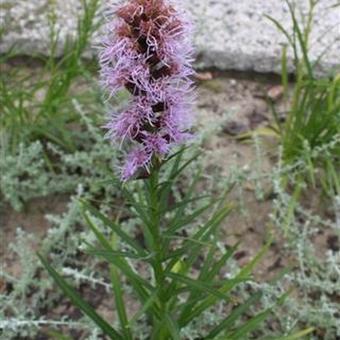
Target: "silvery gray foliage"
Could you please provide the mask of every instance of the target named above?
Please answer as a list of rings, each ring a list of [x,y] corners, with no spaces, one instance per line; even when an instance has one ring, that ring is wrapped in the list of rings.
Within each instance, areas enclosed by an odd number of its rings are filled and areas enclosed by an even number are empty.
[[[0,159],[0,171],[1,175],[0,184],[0,191],[6,201],[12,205],[14,209],[19,210],[23,207],[23,202],[35,197],[44,196],[50,193],[56,193],[68,190],[72,183],[66,179],[62,179],[59,175],[53,175],[48,169],[44,156],[43,146],[40,142],[36,142],[27,146],[21,144],[15,154],[3,153]]]
[[[339,235],[339,196],[332,196],[330,204],[334,213],[335,219],[326,219],[314,211],[308,210],[299,203],[295,202],[294,213],[287,225],[287,220],[294,197],[283,188],[282,181],[283,176],[287,177],[292,185],[306,185],[300,182],[300,176],[308,166],[307,162],[308,158],[298,160],[295,164],[284,166],[280,160],[270,173],[260,172],[257,163],[261,163],[261,158],[263,154],[261,143],[255,139],[255,147],[257,158],[256,164],[244,168],[236,167],[230,170],[230,182],[234,183],[239,193],[240,207],[247,214],[247,207],[242,200],[244,182],[254,183],[257,198],[262,199],[266,194],[262,185],[263,181],[268,181],[273,189],[276,198],[273,202],[273,212],[271,216],[271,220],[280,233],[285,236],[283,242],[282,249],[295,257],[299,264],[298,268],[289,272],[278,282],[274,286],[266,283],[253,283],[253,287],[261,289],[264,293],[261,303],[266,307],[272,306],[274,301],[286,291],[288,287],[295,287],[295,296],[288,296],[283,306],[274,310],[273,322],[281,331],[280,335],[287,334],[290,330],[311,326],[322,330],[324,339],[330,340],[340,336],[340,325],[338,321],[339,308],[334,297],[340,295],[340,257],[339,252],[329,250],[322,257],[318,253],[313,238],[321,229],[326,229],[335,235]],[[321,155],[327,157],[340,141],[338,134],[330,143],[313,150],[309,156],[316,159]],[[264,335],[272,337],[268,328],[262,330]],[[241,296],[248,295],[247,290],[238,292]],[[210,182],[220,183],[216,178],[210,178]],[[318,338],[313,336],[313,340]]]
[[[89,331],[93,328],[86,318],[76,322],[65,317],[60,320],[48,319],[40,312],[44,307],[48,310],[52,308],[55,301],[60,301],[61,297],[60,293],[54,289],[53,281],[47,276],[41,277],[41,265],[30,245],[30,240],[35,236],[19,229],[15,241],[10,247],[13,254],[18,260],[18,264],[21,268],[19,277],[13,277],[7,273],[6,266],[0,273],[0,277],[11,284],[12,288],[10,294],[0,294],[0,328],[2,332],[3,339],[14,339],[19,336],[24,337],[34,338],[41,327],[47,326],[52,329],[56,327],[65,326],[70,329],[82,329]],[[83,242],[91,242],[91,233],[79,233],[79,228],[83,230],[83,221],[79,207],[78,198],[90,198],[89,193],[80,193],[72,198],[66,212],[61,215],[47,216],[52,225],[41,244],[43,251],[50,253],[55,266],[60,271],[65,271],[68,276],[77,277],[76,284],[85,282],[95,287],[105,284],[98,277],[97,267],[98,261],[86,261],[86,265],[77,259],[76,255]],[[103,201],[103,211],[105,205],[109,206],[112,202],[112,197],[108,196]],[[84,266],[85,270],[75,270],[80,266]]]
[[[242,199],[244,182],[255,182],[258,196],[262,198],[261,183],[264,179],[270,181],[276,194],[272,220],[279,230],[287,228],[288,234],[284,247],[296,256],[300,268],[287,274],[284,281],[280,281],[274,286],[263,283],[253,283],[255,288],[260,288],[264,293],[262,304],[268,308],[286,289],[286,282],[297,288],[299,299],[288,297],[285,304],[273,316],[276,326],[282,334],[301,324],[321,328],[326,331],[325,338],[330,340],[340,335],[340,329],[336,315],[337,306],[330,296],[340,293],[337,283],[340,279],[339,267],[340,263],[339,253],[329,251],[323,259],[316,256],[315,249],[311,238],[321,228],[331,228],[336,234],[340,230],[334,221],[326,221],[312,211],[308,211],[300,205],[296,206],[297,214],[288,226],[284,224],[284,218],[287,214],[292,198],[281,186],[281,176],[304,168],[303,160],[288,167],[278,164],[271,173],[261,173],[258,167],[252,166],[241,168],[237,166],[231,167],[228,177],[222,177],[218,170],[205,175],[207,190],[213,188],[220,191],[233,183],[238,191],[238,197]],[[84,245],[84,241],[93,242],[92,235],[84,229],[77,201],[79,197],[90,198],[101,192],[104,196],[101,210],[107,212],[116,204],[114,189],[104,184],[100,179],[107,179],[106,172],[94,172],[93,162],[104,160],[109,163],[112,158],[112,147],[96,143],[88,153],[65,154],[53,146],[49,146],[51,152],[58,154],[65,169],[74,169],[75,164],[81,164],[86,175],[78,175],[76,184],[73,183],[73,191],[77,191],[64,214],[57,216],[48,216],[52,226],[42,244],[43,251],[52,254],[53,265],[60,271],[75,279],[76,283],[86,283],[93,287],[106,286],[106,282],[102,281],[103,274],[98,271],[97,263],[76,259],[76,252]],[[55,290],[51,291],[52,283],[48,277],[37,281],[36,274],[41,267],[28,246],[31,235],[19,230],[16,242],[11,249],[18,256],[20,265],[25,268],[20,278],[11,277],[4,269],[0,274],[2,278],[14,286],[10,294],[0,296],[0,328],[5,328],[2,335],[3,339],[14,339],[20,337],[34,338],[43,325],[52,328],[64,325],[68,328],[90,330],[88,339],[99,340],[101,335],[85,318],[76,323],[70,319],[50,320],[39,314],[39,308],[53,305],[54,301],[60,299],[60,294]],[[216,323],[220,320],[219,310],[224,306],[218,306],[184,330],[183,335],[193,336],[206,326]],[[39,176],[43,176],[46,171],[39,162],[30,165],[28,152],[22,151],[20,155],[26,162],[27,166],[34,166]],[[34,187],[38,188],[40,183],[32,177],[27,185],[15,184],[23,198],[25,193],[20,190]],[[26,147],[36,159],[40,159],[42,147],[37,144]],[[126,220],[124,228],[133,231],[139,225],[137,220]],[[136,331],[139,335],[148,334],[146,323],[140,323]],[[244,286],[237,292],[237,296],[246,297],[249,293],[249,287]],[[261,143],[256,143],[257,153],[260,163],[262,158]],[[320,299],[314,299],[303,292],[318,292]],[[194,165],[188,172],[187,176],[191,176],[198,167]],[[93,185],[91,177],[96,174],[98,181]],[[232,272],[239,269],[235,262],[233,267],[228,269]],[[262,329],[263,334],[271,336],[269,329]],[[203,168],[207,167],[206,158],[209,154],[203,158]],[[318,151],[326,154],[329,146]],[[298,220],[300,215],[304,215],[304,223]],[[297,179],[290,175],[290,180],[294,183]],[[334,204],[335,210],[339,205],[335,198]],[[247,205],[241,204],[247,214]],[[11,308],[10,317],[8,319],[8,308]],[[12,165],[15,160],[15,156],[11,159]],[[124,288],[129,293],[129,286]]]
[[[323,216],[319,216],[317,212],[307,209],[282,187],[281,174],[288,175],[290,182],[294,185],[307,185],[301,181],[300,175],[307,167],[306,160],[301,159],[294,164],[287,167],[281,166],[280,161],[273,174],[272,180],[276,198],[273,203],[273,213],[271,217],[274,224],[285,236],[285,249],[296,258],[298,263],[298,269],[287,274],[286,279],[296,290],[299,294],[286,300],[287,310],[278,317],[281,324],[291,325],[300,323],[320,329],[324,332],[323,339],[330,340],[340,336],[340,326],[338,319],[339,307],[334,297],[340,295],[340,258],[339,251],[328,250],[321,256],[313,239],[321,230],[327,230],[335,235],[339,235],[339,226],[337,217],[338,211],[338,196],[333,196],[329,201],[336,219],[327,219]],[[336,135],[332,142],[312,151],[310,157],[317,158],[321,155],[326,157],[335,146],[339,144],[339,135]],[[292,204],[295,208],[292,215]],[[287,216],[292,216],[288,220]]]
[[[115,154],[110,145],[102,140],[102,131],[96,127],[78,103],[74,101],[74,105],[87,129],[86,134],[88,142],[83,146],[83,150],[70,154],[52,144],[48,144],[44,147],[39,141],[28,145],[21,145],[15,154],[8,154],[5,148],[1,148],[0,169],[1,175],[0,190],[5,200],[11,204],[14,209],[20,210],[26,201],[35,197],[46,196],[58,193],[70,193],[72,196],[65,212],[60,215],[46,215],[51,225],[40,246],[42,251],[50,253],[55,267],[61,270],[70,266],[79,267],[79,262],[76,258],[77,251],[85,241],[92,242],[91,233],[83,232],[83,221],[78,202],[79,198],[90,199],[98,195],[102,196],[101,211],[109,210],[117,196],[113,186],[107,186],[107,182],[110,178],[110,168],[115,158]],[[0,273],[0,278],[12,286],[9,293],[0,294],[0,319],[1,339],[14,339],[18,337],[35,338],[41,326],[53,328],[65,325],[69,328],[84,329],[89,331],[89,339],[99,339],[98,332],[87,319],[75,322],[66,318],[59,320],[50,320],[40,312],[42,308],[51,308],[56,300],[60,300],[60,294],[56,291],[50,278],[46,276],[41,277],[41,267],[31,246],[34,235],[18,228],[15,241],[10,247],[10,251],[20,269],[20,274],[17,278],[9,274],[9,269],[2,265]],[[93,285],[98,285],[96,266],[96,261],[86,262],[86,270],[73,271],[70,275],[78,277]],[[58,171],[52,171],[46,158],[47,154],[58,159]]]
[[[48,143],[45,147],[39,140],[33,143],[28,145],[21,144],[15,154],[7,152],[5,144],[1,145],[0,166],[0,193],[9,204],[16,210],[21,210],[26,202],[33,198],[61,193],[73,193],[80,184],[88,191],[94,193],[100,188],[99,182],[109,179],[109,174],[116,156],[114,151],[107,141],[103,141],[103,134],[100,128],[96,127],[93,122],[77,101],[73,100],[74,109],[79,113],[80,121],[86,126],[86,139],[81,151],[77,151],[73,153],[69,153],[54,144]],[[58,164],[53,164],[51,159],[58,159]]]

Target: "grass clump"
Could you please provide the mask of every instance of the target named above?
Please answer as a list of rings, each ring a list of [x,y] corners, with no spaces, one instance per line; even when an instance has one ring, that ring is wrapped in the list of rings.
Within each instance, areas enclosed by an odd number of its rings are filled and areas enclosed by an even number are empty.
[[[76,78],[89,79],[89,73],[82,60],[83,54],[88,46],[92,34],[98,27],[98,23],[95,18],[99,5],[99,0],[82,0],[83,14],[79,17],[77,35],[74,40],[67,39],[64,48],[64,55],[58,59],[57,48],[60,34],[56,30],[56,18],[52,10],[49,16],[50,26],[50,46],[47,59],[43,56],[38,56],[46,65],[40,74],[21,73],[14,68],[4,69],[0,76],[0,100],[1,104],[0,127],[1,147],[15,151],[20,143],[25,143],[39,140],[50,141],[69,151],[77,150],[76,139],[72,130],[67,128],[71,123],[75,124],[79,122],[79,116],[73,111],[71,103],[71,90]],[[1,57],[2,64],[15,56],[15,45],[7,54]],[[90,92],[82,95],[84,96],[94,95]]]
[[[292,35],[274,18],[268,17],[287,38],[288,46],[293,50],[293,54],[296,78],[291,98],[289,98],[290,104],[285,121],[281,122],[275,110],[273,110],[277,125],[277,130],[283,149],[283,158],[284,162],[291,164],[302,158],[310,159],[310,165],[315,167],[324,161],[321,153],[317,159],[310,157],[315,149],[333,143],[334,147],[329,151],[332,161],[339,163],[340,145],[339,139],[340,133],[340,76],[335,74],[328,77],[317,77],[315,71],[321,59],[322,55],[315,61],[311,60],[309,55],[310,43],[310,36],[313,20],[319,0],[309,0],[310,6],[304,25],[299,24],[296,9],[293,2],[286,1],[291,16],[293,27]],[[282,61],[282,81],[285,91],[285,96],[288,100],[288,78],[287,55],[287,47],[284,47]]]

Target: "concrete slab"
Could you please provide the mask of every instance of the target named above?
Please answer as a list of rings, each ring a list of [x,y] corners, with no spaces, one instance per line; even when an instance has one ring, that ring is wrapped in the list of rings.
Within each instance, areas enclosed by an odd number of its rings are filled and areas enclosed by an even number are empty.
[[[233,69],[243,71],[272,72],[279,73],[282,48],[282,44],[287,43],[285,38],[264,15],[267,14],[275,18],[286,28],[291,29],[291,22],[287,6],[283,0],[182,0],[183,5],[192,13],[196,26],[195,42],[198,54],[197,67],[216,67],[220,69]],[[0,52],[6,52],[14,43],[20,53],[31,55],[39,53],[48,53],[49,39],[49,27],[48,20],[51,9],[55,5],[55,9],[60,37],[59,52],[62,53],[62,46],[67,36],[74,37],[76,30],[76,17],[81,9],[80,0],[0,0],[0,19],[4,32],[0,42]],[[311,53],[312,59],[316,60],[320,54],[326,52],[318,69],[323,74],[328,73],[335,69],[339,69],[340,41],[340,6],[334,7],[338,0],[321,0],[317,7],[311,42]],[[309,0],[295,0],[301,13],[299,17],[300,22],[306,19]],[[98,39],[94,38],[91,46],[95,46]],[[96,53],[93,47],[89,53]]]

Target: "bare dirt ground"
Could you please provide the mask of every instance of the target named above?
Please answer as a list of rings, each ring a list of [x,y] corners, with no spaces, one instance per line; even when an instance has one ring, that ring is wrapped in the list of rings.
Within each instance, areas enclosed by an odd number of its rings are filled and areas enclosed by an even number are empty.
[[[198,109],[198,125],[210,124],[215,121],[221,123],[221,130],[215,134],[211,135],[205,143],[204,148],[211,153],[209,162],[212,167],[220,167],[226,176],[230,166],[236,164],[240,167],[246,166],[255,160],[254,147],[250,144],[237,141],[236,136],[248,132],[260,126],[266,125],[271,118],[269,108],[266,102],[266,98],[270,92],[276,91],[280,94],[279,79],[274,76],[268,77],[254,74],[250,76],[237,73],[220,73],[212,71],[199,74],[198,95],[197,105]],[[61,214],[66,208],[67,196],[57,196],[31,200],[22,212],[16,212],[6,204],[1,210],[1,244],[0,255],[3,260],[7,261],[8,246],[14,239],[18,227],[35,234],[35,241],[32,247],[36,250],[39,244],[39,240],[43,238],[50,225],[45,218],[45,214]],[[266,219],[270,209],[270,202],[258,202],[253,194],[253,188],[249,187],[246,192],[245,203],[251,214],[240,219],[238,214],[232,215],[226,227],[226,236],[230,238],[230,242],[237,238],[242,237],[246,252],[239,255],[243,262],[256,253],[262,243],[262,238],[261,234],[265,231]],[[272,163],[269,156],[265,155],[261,167],[263,171],[269,171]],[[232,117],[225,122],[226,115],[232,113]],[[254,217],[250,211],[256,212]]]
[[[275,103],[283,117],[287,105],[281,101],[282,90],[277,77],[252,74],[228,73],[220,73],[213,71],[198,74],[198,126],[214,123],[219,127],[204,143],[208,161],[207,171],[215,171],[218,167],[226,177],[230,174],[230,169],[235,166],[242,168],[254,163],[258,168],[258,172],[266,173],[270,172],[275,163],[273,148],[275,141],[271,137],[264,140],[261,160],[260,164],[256,163],[257,159],[253,144],[239,137],[251,131],[268,125],[272,119],[268,99]],[[268,239],[268,230],[272,228],[269,215],[272,211],[272,191],[271,184],[263,181],[261,185],[266,195],[260,200],[256,198],[254,185],[250,182],[244,187],[242,203],[236,189],[230,195],[230,201],[234,200],[237,207],[224,224],[222,242],[226,245],[231,245],[242,239],[236,258],[241,265],[246,263],[255,255]],[[63,196],[36,199],[28,203],[24,211],[19,213],[12,210],[8,205],[4,205],[1,211],[1,219],[0,232],[1,242],[0,257],[1,263],[6,263],[6,268],[11,268],[11,274],[17,277],[20,273],[20,268],[16,265],[15,260],[9,253],[9,244],[14,241],[16,228],[20,227],[34,234],[35,239],[32,245],[32,250],[37,250],[41,241],[49,228],[49,224],[45,218],[46,214],[61,213],[65,211],[68,198]],[[294,267],[295,259],[290,257],[282,247],[281,236],[277,234],[268,254],[256,271],[257,278],[264,281],[271,278],[286,266]],[[315,235],[315,243],[320,254],[324,254],[328,249],[339,249],[339,239],[327,229],[322,229],[319,235]],[[320,205],[320,200],[309,199],[318,195],[312,195],[306,198],[306,204],[314,207]],[[98,301],[98,306],[107,314],[109,309]],[[67,312],[68,305],[58,311],[63,314]],[[240,207],[241,205],[245,207],[245,212]],[[53,311],[53,315],[59,312]]]
[[[230,170],[236,164],[239,168],[255,166],[257,174],[270,174],[277,161],[276,156],[277,140],[271,136],[267,136],[261,139],[261,157],[259,162],[253,143],[238,137],[268,127],[273,121],[273,115],[269,105],[274,104],[280,118],[284,120],[289,104],[283,98],[279,77],[254,74],[227,73],[221,74],[211,72],[212,79],[200,82],[198,105],[201,109],[199,125],[212,119],[221,121],[220,132],[210,136],[204,146],[210,155],[211,168],[220,167],[224,176],[229,176]],[[284,242],[279,232],[273,228],[269,214],[273,212],[273,190],[271,181],[263,179],[260,183],[263,194],[262,199],[258,199],[255,193],[256,189],[253,182],[246,183],[242,194],[243,202],[239,202],[240,197],[235,189],[229,196],[231,200],[236,200],[236,204],[245,208],[244,214],[237,208],[227,219],[223,228],[226,242],[242,241],[238,255],[238,261],[241,265],[247,263],[259,250],[268,239],[269,231],[274,232],[275,237],[269,252],[255,272],[257,277],[260,281],[270,279],[281,270],[288,266],[292,268],[296,267],[296,261],[284,247]],[[309,189],[302,197],[302,204],[308,210],[318,214],[325,220],[335,220],[333,208],[328,205],[319,189]],[[313,239],[318,255],[323,258],[328,250],[339,251],[339,239],[333,231],[322,226]],[[222,117],[231,110],[232,116],[225,122]],[[209,79],[209,72],[202,76]]]
[[[68,196],[56,195],[32,200],[26,205],[23,211],[19,212],[13,210],[10,206],[6,205],[0,210],[1,215],[0,238],[1,242],[0,255],[1,263],[6,263],[6,270],[12,275],[17,278],[20,273],[20,269],[16,264],[16,259],[10,251],[9,246],[15,240],[17,228],[19,228],[34,235],[34,239],[31,243],[32,251],[38,251],[39,247],[39,244],[46,234],[50,225],[46,218],[46,214],[60,214],[65,211],[68,200]]]
[[[283,116],[287,106],[281,100],[282,91],[279,78],[272,75],[247,74],[235,72],[223,73],[211,71],[198,74],[198,94],[197,98],[198,118],[198,127],[213,123],[219,128],[216,132],[211,134],[203,145],[209,154],[207,170],[219,167],[224,175],[228,176],[230,167],[237,166],[241,168],[255,163],[257,157],[252,143],[238,139],[237,137],[267,125],[272,119],[268,99],[273,101]],[[240,215],[239,211],[231,214],[224,228],[226,241],[231,243],[240,238],[242,239],[242,249],[239,255],[240,263],[245,263],[256,253],[266,239],[269,220],[268,216],[271,211],[271,184],[263,182],[263,187],[269,197],[261,201],[256,198],[254,193],[255,189],[251,183],[245,188],[242,205],[246,208],[247,212]],[[15,239],[15,231],[19,227],[34,234],[36,237],[33,248],[37,250],[40,240],[48,230],[49,224],[45,218],[45,214],[61,214],[66,208],[68,196],[57,196],[32,200],[26,206],[23,212],[16,212],[6,204],[1,210],[1,245],[0,254],[2,262],[7,260],[8,245]],[[262,153],[261,164],[257,164],[259,172],[268,173],[275,162],[271,150],[276,142],[270,139],[265,142],[265,149]],[[282,267],[282,260],[276,246],[273,250],[273,257],[268,255],[268,262],[261,270],[263,275],[273,269],[274,262]],[[320,235],[320,246],[324,247],[329,243],[333,243],[327,237]],[[315,206],[321,202],[308,202]],[[236,195],[232,193],[230,197],[232,201]]]

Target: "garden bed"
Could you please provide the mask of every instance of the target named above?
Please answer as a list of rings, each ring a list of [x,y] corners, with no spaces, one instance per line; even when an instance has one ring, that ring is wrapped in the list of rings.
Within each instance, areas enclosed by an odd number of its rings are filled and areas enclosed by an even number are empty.
[[[232,202],[234,209],[223,225],[220,237],[221,247],[227,248],[240,240],[240,245],[234,257],[235,268],[225,268],[226,272],[243,266],[253,258],[272,235],[271,247],[255,270],[256,283],[267,291],[268,298],[263,304],[270,303],[270,298],[284,289],[293,288],[293,292],[286,305],[268,321],[272,332],[284,332],[297,320],[300,327],[314,326],[314,339],[335,339],[339,334],[336,307],[339,302],[339,222],[339,203],[335,197],[327,197],[319,186],[304,189],[298,201],[294,200],[294,186],[288,187],[286,192],[280,192],[276,185],[282,175],[290,171],[278,165],[278,141],[269,129],[273,119],[269,103],[274,104],[283,121],[287,109],[279,79],[275,76],[232,72],[224,73],[212,70],[198,74],[197,133],[194,143],[204,149],[202,160],[204,178],[200,184],[201,191],[213,190],[216,194],[233,185],[233,189],[228,196],[228,201]],[[93,202],[102,202],[101,208],[112,216],[122,216],[119,192],[100,183],[107,177],[107,171],[115,171],[110,161],[110,147],[114,159],[118,151],[104,141],[97,142],[105,133],[98,128],[95,143],[103,143],[105,150],[101,153],[93,151],[94,146],[87,145],[81,157],[76,152],[61,151],[59,161],[63,170],[57,174],[49,174],[51,181],[56,180],[56,185],[47,189],[45,196],[39,196],[40,188],[36,184],[38,176],[45,176],[49,170],[42,166],[32,178],[22,179],[33,186],[17,186],[16,191],[37,188],[37,198],[31,198],[24,191],[21,210],[17,212],[2,196],[0,233],[2,242],[0,289],[1,299],[6,302],[0,308],[0,315],[9,321],[3,329],[6,339],[49,339],[54,337],[49,332],[60,322],[63,330],[73,337],[84,338],[90,333],[93,339],[101,336],[92,327],[88,327],[82,316],[59,292],[47,277],[38,263],[35,252],[40,249],[47,250],[59,270],[64,269],[64,274],[75,279],[78,287],[87,301],[110,320],[114,321],[113,302],[108,296],[107,267],[97,260],[90,263],[80,249],[83,241],[92,239],[78,211],[77,198],[82,197],[88,198]],[[122,223],[138,238],[138,222],[123,214]],[[271,288],[266,286],[268,281],[278,276],[284,268],[288,268],[284,283],[280,281]],[[74,180],[77,185],[58,192],[55,187],[64,180],[70,182]],[[80,163],[87,153],[88,159],[75,170],[69,163],[76,162],[78,155]],[[130,312],[137,310],[134,301],[130,296],[128,308]],[[20,62],[7,67],[29,71]],[[106,171],[90,172],[87,167],[105,167]],[[188,331],[188,339],[198,339],[196,330]],[[99,182],[96,188],[88,189],[88,181]],[[89,90],[81,81],[74,89]],[[80,129],[84,140],[89,131]],[[145,333],[145,325],[140,324],[141,334]],[[209,314],[203,322],[211,322]],[[40,72],[39,65],[32,72]],[[87,111],[86,116],[91,118],[91,111]],[[127,285],[126,294],[131,294]],[[190,168],[185,176],[190,176]],[[55,215],[48,219],[45,215]]]

